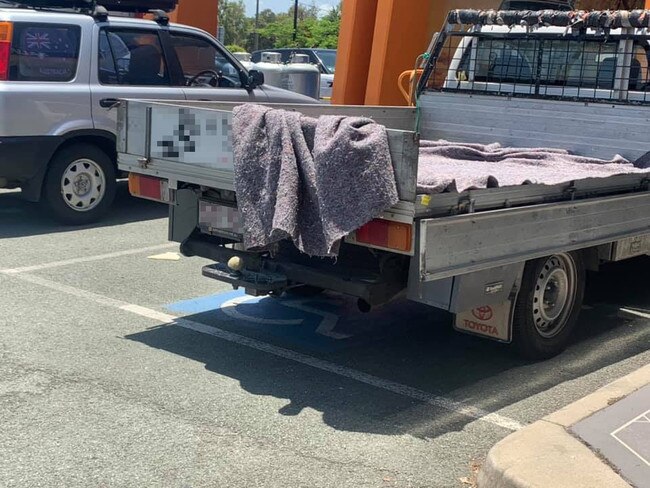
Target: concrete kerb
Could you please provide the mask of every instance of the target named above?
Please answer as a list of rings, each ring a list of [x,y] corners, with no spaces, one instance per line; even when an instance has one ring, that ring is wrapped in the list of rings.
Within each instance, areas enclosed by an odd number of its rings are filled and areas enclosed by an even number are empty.
[[[489,452],[485,463],[478,477],[478,487],[483,488],[573,488],[583,486],[593,488],[629,488],[629,484],[625,481],[605,462],[592,450],[567,431],[569,427],[603,409],[650,383],[650,364],[605,386],[593,393],[555,412],[500,441]]]

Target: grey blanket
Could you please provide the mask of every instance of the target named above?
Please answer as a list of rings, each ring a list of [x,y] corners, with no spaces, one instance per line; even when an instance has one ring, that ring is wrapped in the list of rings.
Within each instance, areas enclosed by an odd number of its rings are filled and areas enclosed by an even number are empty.
[[[360,117],[322,116],[317,119],[306,117],[296,112],[273,109],[255,104],[246,104],[233,109],[233,139],[235,188],[243,221],[246,249],[264,248],[283,239],[291,239],[302,252],[314,256],[334,256],[338,253],[340,239],[371,220],[399,201],[385,128],[369,119]]]
[[[505,148],[497,144],[484,145],[478,144],[467,144],[444,141],[432,141],[422,140],[420,146],[418,176],[418,193],[437,193],[447,191],[464,191],[468,189],[519,185],[532,183],[552,185],[579,179],[604,177],[627,173],[648,173],[650,170],[637,167],[618,155],[609,161],[575,155],[560,149],[528,148]]]

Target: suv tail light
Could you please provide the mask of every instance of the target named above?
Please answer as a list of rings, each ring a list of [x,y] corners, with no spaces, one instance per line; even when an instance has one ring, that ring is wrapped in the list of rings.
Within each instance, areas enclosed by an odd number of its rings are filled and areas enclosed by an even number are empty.
[[[9,22],[0,22],[0,80],[7,80],[8,78],[10,61],[12,40],[13,36],[13,23]]]

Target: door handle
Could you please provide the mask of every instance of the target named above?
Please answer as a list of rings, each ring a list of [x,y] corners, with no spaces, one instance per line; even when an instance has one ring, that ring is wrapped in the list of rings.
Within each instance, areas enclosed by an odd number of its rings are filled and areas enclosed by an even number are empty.
[[[115,98],[103,98],[105,99],[101,99],[99,103],[101,107],[106,108],[112,108],[118,105],[119,104],[119,100]]]

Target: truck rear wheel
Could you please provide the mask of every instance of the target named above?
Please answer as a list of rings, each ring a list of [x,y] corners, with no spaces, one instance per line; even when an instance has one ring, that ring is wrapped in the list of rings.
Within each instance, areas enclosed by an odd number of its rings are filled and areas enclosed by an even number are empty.
[[[108,155],[98,147],[91,144],[76,144],[65,148],[56,154],[50,163],[43,190],[43,202],[52,216],[58,221],[67,225],[82,225],[96,222],[108,211],[114,198],[116,189],[116,175],[113,163]]]
[[[580,311],[584,294],[585,272],[582,256],[579,252],[557,254],[528,262],[525,268],[520,292],[515,307],[513,329],[513,346],[519,354],[528,359],[545,359],[557,355],[565,349],[575,328]]]

